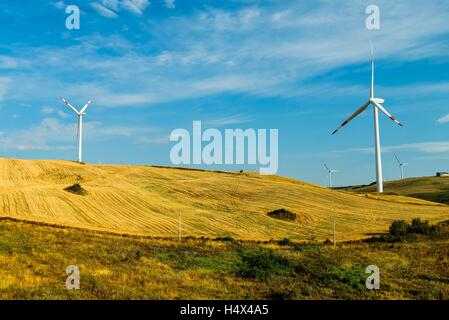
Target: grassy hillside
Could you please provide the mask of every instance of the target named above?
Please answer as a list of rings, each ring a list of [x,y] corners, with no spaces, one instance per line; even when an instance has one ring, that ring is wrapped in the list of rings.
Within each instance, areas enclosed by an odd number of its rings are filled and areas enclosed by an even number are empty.
[[[178,215],[181,214],[183,235],[212,237],[229,235],[243,239],[278,239],[286,237],[299,240],[315,239],[324,240],[332,237],[333,218],[337,226],[337,239],[342,240],[364,237],[368,233],[384,231],[393,220],[420,217],[434,222],[449,219],[449,207],[410,198],[392,196],[386,197],[368,197],[343,191],[336,191],[295,180],[276,176],[264,176],[254,173],[240,174],[143,166],[98,165],[80,164],[68,161],[47,161],[0,159],[0,216],[103,231],[151,236],[176,237],[178,230]],[[297,221],[282,221],[268,217],[265,213],[282,207],[297,214]],[[87,193],[82,195],[63,190],[78,182]]]
[[[449,177],[438,177],[433,176],[429,177],[419,177],[393,181],[388,181],[384,183],[384,192],[391,192],[406,196],[415,197],[420,199],[442,203],[449,204]],[[367,192],[375,192],[375,184],[370,186],[358,186],[346,188],[348,190],[365,193]]]
[[[303,245],[281,245],[273,243],[231,242],[192,239],[180,241],[142,239],[99,234],[94,232],[57,228],[0,220],[0,299],[7,299],[449,299],[449,240],[422,241],[410,243],[378,244],[357,243],[340,245],[335,251],[332,246],[311,244]],[[366,267],[371,264],[378,265],[381,273],[381,290],[372,291],[365,289]],[[66,290],[65,283],[67,275],[65,271],[68,265],[78,265],[81,274],[79,290]]]

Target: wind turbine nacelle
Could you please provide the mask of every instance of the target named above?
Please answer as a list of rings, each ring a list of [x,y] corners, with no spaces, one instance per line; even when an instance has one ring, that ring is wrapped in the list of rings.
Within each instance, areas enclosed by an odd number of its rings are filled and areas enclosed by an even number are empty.
[[[380,104],[384,103],[384,99],[380,98],[373,98],[372,100]]]

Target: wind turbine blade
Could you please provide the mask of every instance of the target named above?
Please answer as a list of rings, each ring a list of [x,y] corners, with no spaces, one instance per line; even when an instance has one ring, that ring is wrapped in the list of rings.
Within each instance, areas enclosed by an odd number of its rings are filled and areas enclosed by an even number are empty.
[[[380,104],[375,101],[373,101],[373,102],[377,108],[390,118],[392,120],[400,126],[403,127],[403,124],[402,124],[393,116]]]
[[[401,165],[401,163],[396,154],[394,154],[395,157],[398,163]]]
[[[324,162],[323,163],[323,164],[327,171],[331,171],[330,170]]]
[[[334,134],[343,127],[357,116],[363,112],[369,105],[372,102],[370,101],[367,102],[355,112],[346,120],[335,130],[332,132],[332,136]]]
[[[88,101],[83,107],[80,111],[80,113],[83,113],[92,102],[92,99]]]
[[[79,112],[68,102],[65,98],[61,97],[61,100],[68,106],[77,114],[79,115]]]

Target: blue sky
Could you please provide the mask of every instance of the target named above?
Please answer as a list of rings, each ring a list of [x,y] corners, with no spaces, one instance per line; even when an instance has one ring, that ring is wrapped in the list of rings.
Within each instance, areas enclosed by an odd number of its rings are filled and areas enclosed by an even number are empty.
[[[132,0],[62,1],[5,0],[0,3],[0,16],[3,26],[0,30],[0,149],[2,157],[45,159],[74,159],[76,155],[75,117],[59,99],[62,95],[79,108],[93,96],[95,102],[89,107],[85,121],[84,159],[88,162],[170,165],[169,153],[173,143],[168,138],[173,128],[191,129],[193,120],[201,120],[206,126],[220,128],[279,128],[279,174],[321,184],[326,184],[323,162],[340,171],[333,178],[338,185],[368,183],[374,180],[373,133],[372,114],[369,110],[349,124],[335,136],[329,135],[341,122],[366,101],[369,94],[370,64],[370,41],[374,42],[376,59],[376,95],[385,99],[385,107],[406,126],[402,129],[382,115],[380,121],[385,179],[397,179],[400,173],[392,153],[410,164],[405,170],[407,176],[432,175],[436,171],[449,171],[449,106],[445,101],[449,94],[449,5],[443,1],[258,1],[252,0],[230,1]],[[365,9],[370,3],[380,7],[382,29],[373,31],[365,28]],[[65,6],[75,4],[82,10],[80,30],[66,30]],[[238,167],[219,166],[224,170],[234,170]],[[246,170],[254,167],[237,166]]]

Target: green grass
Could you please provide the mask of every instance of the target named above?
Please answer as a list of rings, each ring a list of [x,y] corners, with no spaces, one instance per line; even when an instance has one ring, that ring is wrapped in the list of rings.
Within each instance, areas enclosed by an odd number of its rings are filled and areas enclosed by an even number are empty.
[[[64,229],[0,220],[0,298],[5,299],[264,299],[449,299],[449,240],[431,240],[402,243],[354,243],[340,244],[334,251],[333,246],[291,243],[280,245],[275,242],[229,241],[220,241],[208,239],[186,239],[182,241],[115,236],[80,230]],[[381,290],[373,291],[367,290],[364,285],[366,267],[371,264],[379,266],[381,274]],[[65,289],[66,267],[71,264],[79,265],[81,273],[81,290],[69,290]]]
[[[391,193],[418,198],[424,200],[447,204],[449,204],[449,177],[440,177],[430,176],[428,177],[421,177],[409,178],[401,180],[389,181],[384,182],[384,189],[385,193]],[[370,185],[368,186],[357,186],[338,188],[357,192],[375,192],[375,185]]]
[[[236,275],[248,279],[267,280],[279,275],[289,275],[294,266],[292,261],[280,255],[274,253],[270,250],[265,250],[260,249],[256,250],[244,250],[240,251],[240,260],[237,265]]]

